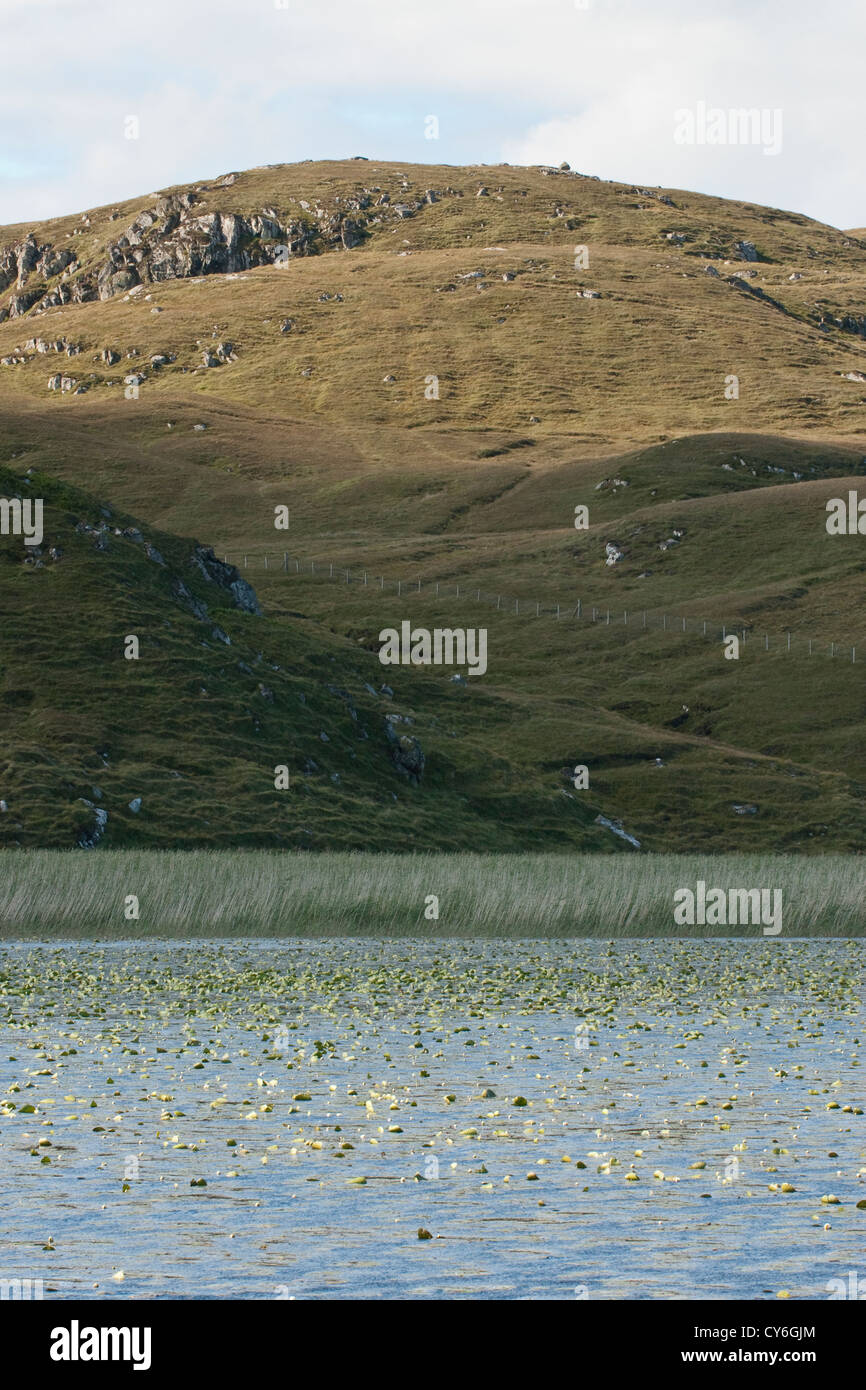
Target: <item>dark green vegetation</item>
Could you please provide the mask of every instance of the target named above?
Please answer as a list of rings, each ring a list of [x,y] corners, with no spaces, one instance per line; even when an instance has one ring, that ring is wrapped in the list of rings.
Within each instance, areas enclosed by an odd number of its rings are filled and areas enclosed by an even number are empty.
[[[91,834],[96,807],[109,811],[101,846],[633,850],[594,818],[616,820],[648,850],[859,850],[865,839],[863,536],[828,537],[825,502],[865,483],[866,251],[858,238],[781,211],[528,169],[466,170],[348,164],[252,170],[227,187],[198,187],[192,213],[223,220],[182,240],[168,202],[136,245],[141,289],[87,301],[122,234],[154,198],[33,228],[36,247],[74,248],[77,261],[52,279],[50,254],[0,291],[0,355],[15,359],[0,369],[0,496],[22,492],[25,469],[46,501],[46,538],[64,557],[26,566],[21,540],[0,537],[0,830],[3,845],[72,847]],[[417,625],[489,629],[489,673],[460,687],[445,669],[383,668],[376,659],[378,632],[407,618]],[[196,541],[229,556],[255,588],[264,613],[247,614],[190,562]],[[287,268],[264,263],[275,239],[226,241],[229,215],[251,220],[269,207],[294,249]],[[422,586],[409,592],[274,570],[283,553]],[[721,626],[748,634],[739,662],[723,659]],[[563,618],[578,601],[612,615],[610,626]],[[134,525],[169,562],[155,565],[140,544],[112,532]],[[111,525],[106,551],[70,517]],[[471,598],[476,590],[521,601],[520,611]],[[140,636],[140,661],[123,660],[124,636]],[[69,300],[37,314],[35,290]],[[183,259],[211,238],[212,265]],[[275,506],[291,508],[291,531],[274,530]],[[124,376],[142,373],[139,398],[124,398]],[[589,790],[573,789],[574,765],[589,767]],[[291,789],[274,790],[276,766],[289,766]],[[48,393],[47,377],[63,373],[73,389]],[[589,506],[590,530],[573,529],[577,505]],[[10,228],[0,242],[23,246],[28,228]],[[202,359],[221,343],[232,349],[211,368]],[[740,399],[724,399],[729,374],[740,377]],[[575,268],[575,245],[588,246],[589,268]],[[49,346],[61,340],[81,349],[68,359]],[[608,542],[623,558],[605,564]]]

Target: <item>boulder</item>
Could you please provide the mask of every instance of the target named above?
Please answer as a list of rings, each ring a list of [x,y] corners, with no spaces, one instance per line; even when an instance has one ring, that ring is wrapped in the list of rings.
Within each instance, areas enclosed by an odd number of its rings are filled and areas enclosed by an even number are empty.
[[[384,721],[385,732],[389,745],[390,756],[399,774],[406,777],[414,785],[420,784],[425,765],[425,756],[417,739],[412,736],[400,733],[395,726],[394,720],[390,717]]]

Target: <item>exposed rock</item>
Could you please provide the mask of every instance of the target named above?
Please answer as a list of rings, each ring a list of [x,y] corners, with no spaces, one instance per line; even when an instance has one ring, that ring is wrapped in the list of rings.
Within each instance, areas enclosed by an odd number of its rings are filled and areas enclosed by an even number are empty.
[[[251,585],[241,577],[239,571],[232,565],[218,560],[212,548],[200,545],[195,548],[189,562],[196,567],[206,580],[213,582],[230,591],[238,608],[255,615],[261,615],[261,608]]]
[[[614,494],[620,490],[629,486],[628,481],[615,476],[614,478],[604,478],[595,488],[596,491],[609,491]]]
[[[93,812],[93,826],[79,828],[77,842],[78,847],[85,849],[92,849],[98,844],[103,835],[108,818],[108,812],[101,808],[94,806],[92,802],[84,798],[79,798],[80,802],[89,810]]]
[[[753,243],[746,241],[740,241],[734,244],[734,250],[738,257],[743,260],[749,262],[755,262],[759,260],[759,256],[756,248]]]
[[[171,587],[173,595],[200,620],[206,620],[208,616],[207,606],[192,594],[184,583],[176,576],[172,581]]]
[[[390,747],[390,755],[398,772],[407,778],[414,785],[420,784],[425,764],[425,757],[417,739],[410,735],[400,734],[396,728],[393,716],[388,716],[384,723],[385,731]]]
[[[640,841],[626,832],[623,828],[621,820],[612,820],[602,815],[598,815],[595,819],[595,823],[603,826],[608,829],[618,837],[623,839],[636,848],[640,848]]]

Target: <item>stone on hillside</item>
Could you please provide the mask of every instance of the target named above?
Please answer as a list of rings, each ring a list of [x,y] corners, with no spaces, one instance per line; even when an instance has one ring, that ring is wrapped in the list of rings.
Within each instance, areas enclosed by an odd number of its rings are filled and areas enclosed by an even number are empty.
[[[190,558],[190,564],[194,565],[206,580],[217,584],[231,593],[237,607],[254,615],[261,615],[261,609],[255,592],[250,584],[242,578],[235,567],[226,562],[218,560],[212,548],[198,545]]]
[[[423,774],[425,763],[425,756],[417,740],[411,736],[399,733],[390,720],[385,719],[385,731],[390,747],[390,755],[398,772],[407,778],[414,786],[419,784]]]
[[[758,261],[759,258],[757,250],[753,243],[746,241],[740,241],[735,244],[734,249],[740,259],[750,262]]]
[[[80,798],[81,803],[90,811],[92,811],[94,824],[90,827],[83,827],[79,830],[77,842],[79,848],[92,849],[98,844],[104,832],[108,819],[108,812],[101,808],[95,807],[92,802],[84,798]]]

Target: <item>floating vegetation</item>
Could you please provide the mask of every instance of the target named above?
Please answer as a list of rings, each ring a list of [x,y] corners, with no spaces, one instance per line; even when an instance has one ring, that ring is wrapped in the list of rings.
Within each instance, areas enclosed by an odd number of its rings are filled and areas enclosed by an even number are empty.
[[[31,1278],[49,1260],[53,1297],[98,1297],[123,1280],[123,1296],[269,1297],[278,1286],[298,1297],[566,1296],[576,1283],[598,1298],[819,1298],[861,1260],[866,1189],[866,1135],[862,1108],[863,944],[858,941],[400,941],[328,939],[317,941],[31,944],[0,945],[0,1145],[8,1189],[15,1194],[16,1238],[0,1274]],[[432,1242],[419,1265],[418,1240]]]

